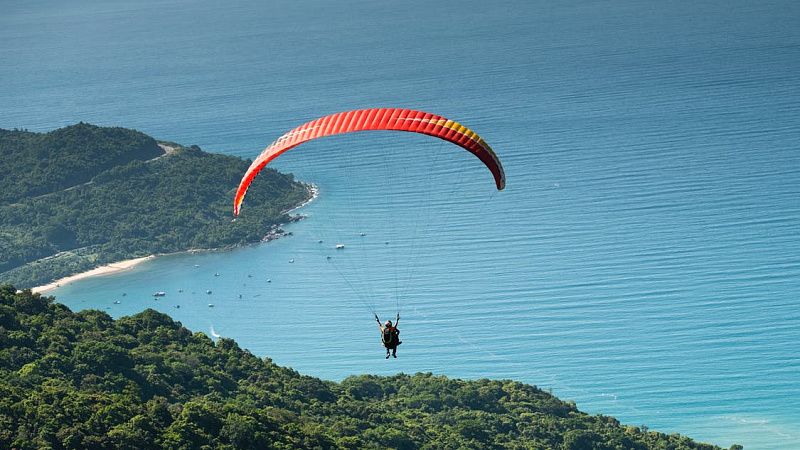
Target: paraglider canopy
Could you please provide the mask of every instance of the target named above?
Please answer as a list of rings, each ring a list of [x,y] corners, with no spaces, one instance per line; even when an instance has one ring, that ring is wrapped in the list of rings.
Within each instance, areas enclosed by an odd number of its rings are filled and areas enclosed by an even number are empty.
[[[475,132],[459,123],[434,114],[415,110],[396,108],[373,108],[342,112],[322,117],[306,123],[287,132],[270,145],[253,161],[240,182],[234,200],[234,215],[238,215],[246,192],[253,180],[264,167],[281,154],[305,142],[321,137],[352,132],[372,130],[387,130],[411,132],[433,136],[455,144],[477,156],[492,173],[498,190],[505,189],[505,176],[500,160],[488,144]]]

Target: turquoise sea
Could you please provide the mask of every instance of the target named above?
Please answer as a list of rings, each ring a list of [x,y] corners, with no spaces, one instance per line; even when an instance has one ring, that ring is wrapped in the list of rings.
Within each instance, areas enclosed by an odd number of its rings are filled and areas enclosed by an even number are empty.
[[[35,1],[3,2],[0,14],[0,127],[46,131],[79,121],[136,128],[156,137],[251,159],[288,128],[324,114],[363,107],[398,106],[427,110],[458,120],[482,134],[505,162],[509,188],[497,194],[487,171],[471,156],[433,138],[377,132],[325,139],[286,155],[276,165],[319,187],[320,197],[300,211],[309,217],[286,228],[294,236],[237,250],[164,256],[120,274],[84,280],[53,292],[72,309],[99,308],[117,317],[152,307],[164,311],[194,330],[234,338],[245,348],[308,374],[338,380],[351,374],[429,371],[462,378],[511,378],[549,389],[585,410],[727,446],[737,441],[749,449],[791,449],[800,446],[800,94],[800,3],[789,1],[566,1],[452,2],[296,1]],[[386,317],[401,309],[403,340],[398,360],[384,361],[370,306]]]

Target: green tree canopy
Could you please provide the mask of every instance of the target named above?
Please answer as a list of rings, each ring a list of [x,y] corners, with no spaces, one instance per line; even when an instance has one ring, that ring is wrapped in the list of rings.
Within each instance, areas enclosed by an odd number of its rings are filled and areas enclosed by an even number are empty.
[[[531,449],[607,450],[628,449],[712,450],[719,447],[696,442],[684,436],[654,432],[641,427],[624,426],[611,417],[582,414],[572,403],[564,402],[534,386],[506,380],[463,381],[425,373],[387,377],[366,375],[350,377],[338,384],[306,376],[254,356],[229,339],[212,340],[202,333],[193,333],[164,314],[151,310],[117,320],[100,311],[73,312],[50,298],[0,285],[0,448],[109,449]]]
[[[234,190],[250,162],[234,157],[205,153],[197,147],[183,147],[176,144],[164,145],[173,150],[168,155],[153,138],[132,130],[80,124],[47,133],[0,130],[0,169],[9,174],[0,180],[0,280],[30,287],[108,263],[153,254],[195,249],[220,248],[256,242],[290,219],[285,212],[306,200],[310,195],[308,189],[292,177],[270,169],[264,172],[252,186],[247,209],[235,222],[231,213]]]

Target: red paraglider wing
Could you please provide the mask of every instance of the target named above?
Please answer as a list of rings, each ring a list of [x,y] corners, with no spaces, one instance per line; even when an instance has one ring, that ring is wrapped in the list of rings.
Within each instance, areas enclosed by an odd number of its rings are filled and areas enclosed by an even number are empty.
[[[234,216],[239,214],[241,205],[248,188],[257,174],[274,159],[286,151],[312,139],[327,136],[352,132],[372,130],[389,130],[419,133],[436,137],[453,143],[476,155],[492,173],[498,190],[505,189],[505,176],[500,160],[488,144],[472,130],[458,123],[438,115],[415,110],[395,108],[373,108],[336,113],[313,120],[287,132],[266,148],[252,163],[239,184],[234,201]]]

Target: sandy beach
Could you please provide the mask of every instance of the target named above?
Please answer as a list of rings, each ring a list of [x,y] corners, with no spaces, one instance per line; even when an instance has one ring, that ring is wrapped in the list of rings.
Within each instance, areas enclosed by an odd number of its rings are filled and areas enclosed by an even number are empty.
[[[88,271],[65,277],[44,285],[31,288],[32,292],[39,293],[44,293],[66,284],[86,278],[96,276],[108,275],[130,269],[143,262],[155,258],[154,254],[149,256],[126,260],[98,267]]]
[[[50,283],[32,288],[32,292],[39,293],[45,293],[54,289],[76,281],[90,277],[106,275],[128,270],[145,261],[155,258],[158,255],[151,255],[149,256],[131,259],[113,263],[92,269],[88,271],[61,278]],[[285,212],[288,214],[307,205],[317,198],[319,194],[318,186],[308,183],[307,188],[310,194],[309,198],[299,205]],[[199,249],[191,249],[187,252],[206,251],[212,251],[217,249],[197,250]],[[164,149],[168,154],[172,148]]]

